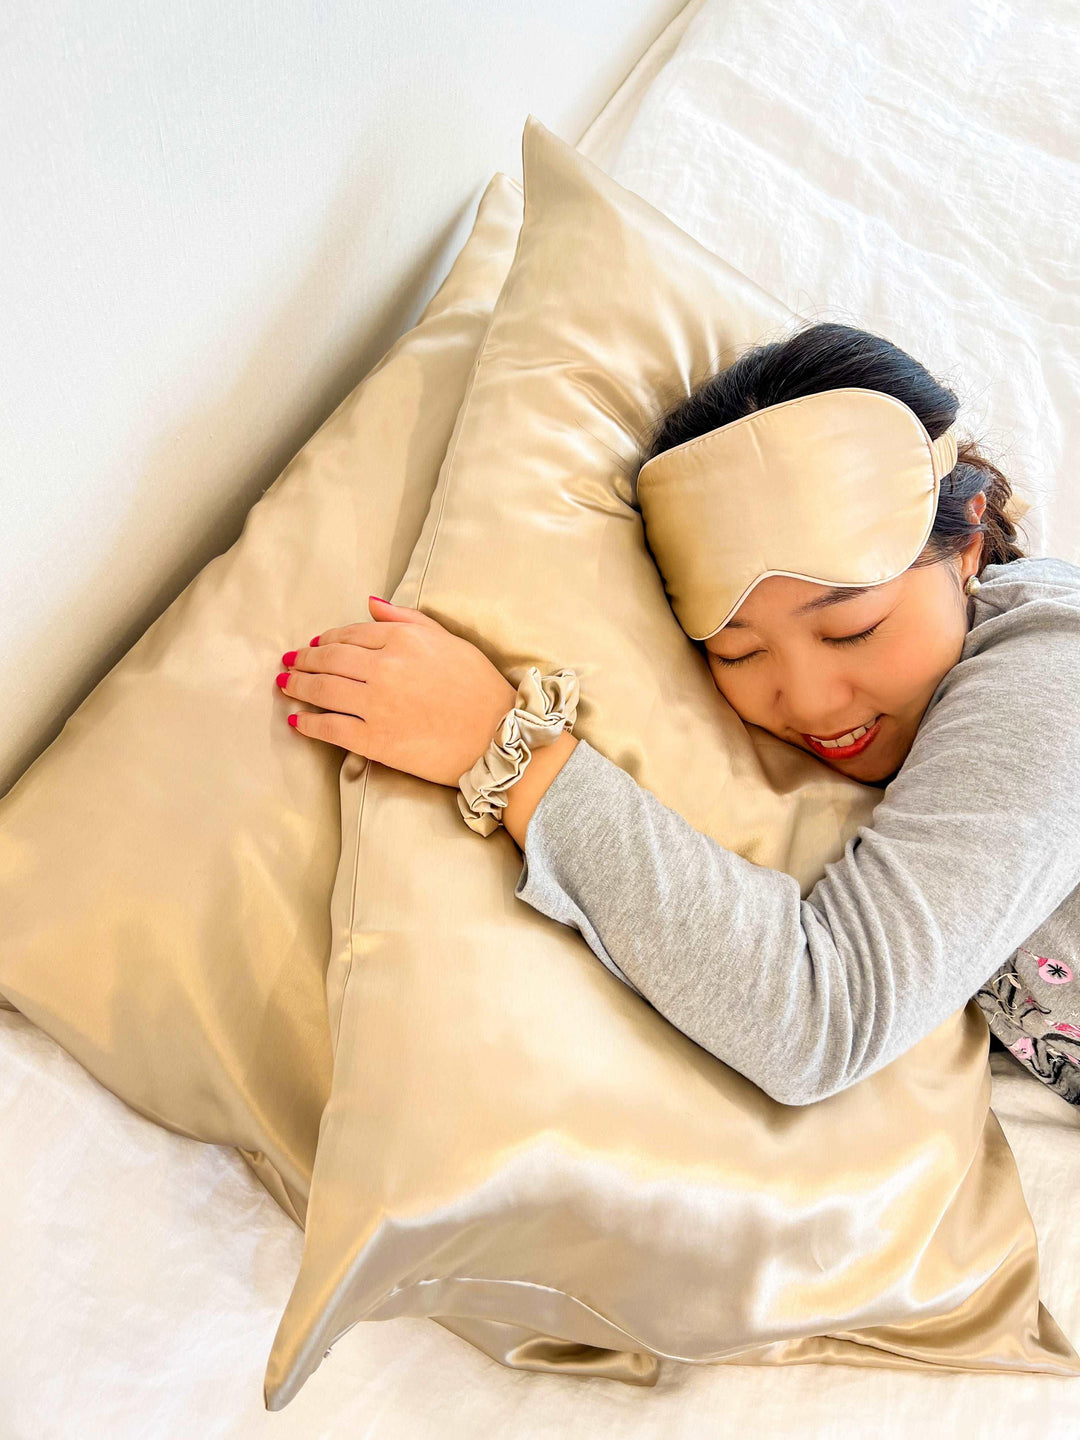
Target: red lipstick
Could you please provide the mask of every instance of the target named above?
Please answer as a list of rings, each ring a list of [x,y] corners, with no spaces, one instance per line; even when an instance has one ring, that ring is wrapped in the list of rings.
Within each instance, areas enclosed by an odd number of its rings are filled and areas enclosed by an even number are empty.
[[[849,746],[843,747],[826,747],[821,745],[811,736],[804,734],[803,738],[817,756],[829,759],[844,759],[853,757],[865,751],[878,735],[883,717],[879,716],[871,728],[861,737]]]

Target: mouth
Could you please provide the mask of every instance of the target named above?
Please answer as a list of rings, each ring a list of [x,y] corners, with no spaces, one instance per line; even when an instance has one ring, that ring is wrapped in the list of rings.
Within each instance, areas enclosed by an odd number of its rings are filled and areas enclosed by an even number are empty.
[[[883,715],[878,715],[870,728],[846,745],[840,745],[835,743],[825,744],[820,740],[807,734],[801,736],[814,753],[822,757],[834,760],[851,758],[862,753],[873,743],[880,731]],[[853,732],[845,732],[836,739],[843,739],[845,734]]]

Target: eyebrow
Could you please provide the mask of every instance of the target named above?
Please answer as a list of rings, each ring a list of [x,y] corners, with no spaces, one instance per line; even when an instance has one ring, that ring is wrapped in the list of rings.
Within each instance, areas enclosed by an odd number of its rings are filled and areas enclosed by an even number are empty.
[[[800,615],[821,609],[868,592],[873,586],[860,586],[858,587],[834,587],[822,595],[797,608],[793,613]],[[752,628],[747,622],[733,619],[724,627],[725,629]]]

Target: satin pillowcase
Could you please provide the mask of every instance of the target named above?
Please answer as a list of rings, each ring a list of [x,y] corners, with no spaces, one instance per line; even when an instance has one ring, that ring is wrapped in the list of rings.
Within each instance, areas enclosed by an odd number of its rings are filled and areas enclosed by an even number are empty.
[[[332,902],[333,946],[327,980],[335,1068],[316,1158],[301,1270],[277,1331],[264,1382],[267,1408],[283,1409],[340,1336],[356,1322],[429,1315],[506,1365],[655,1384],[661,1357],[697,1363],[803,1363],[1080,1374],[1080,1360],[1039,1300],[1037,1241],[1011,1151],[989,1104],[988,1029],[974,1000],[876,1076],[810,1107],[784,1107],[689,1039],[601,965],[580,934],[515,901],[522,856],[504,829],[482,839],[463,823],[453,791],[350,756],[341,769],[342,855]],[[882,796],[734,716],[671,611],[633,500],[642,440],[655,416],[746,345],[783,333],[794,316],[529,116],[523,138],[525,222],[418,541],[394,602],[419,608],[480,646],[515,685],[529,665],[577,670],[582,692],[575,730],[698,828],[752,861],[787,871],[806,895]]]
[[[292,705],[274,684],[282,653],[330,625],[368,618],[368,593],[385,594],[400,580],[422,525],[473,363],[514,252],[523,206],[521,186],[500,174],[487,186],[469,239],[419,321],[336,409],[252,509],[234,546],[207,565],[94,690],[0,803],[1,996],[60,1043],[104,1085],[143,1115],[186,1136],[236,1147],[286,1213],[303,1225],[321,1115],[330,1091],[332,1052],[326,1009],[325,963],[331,937],[328,906],[340,855],[339,748],[300,739],[284,720]]]

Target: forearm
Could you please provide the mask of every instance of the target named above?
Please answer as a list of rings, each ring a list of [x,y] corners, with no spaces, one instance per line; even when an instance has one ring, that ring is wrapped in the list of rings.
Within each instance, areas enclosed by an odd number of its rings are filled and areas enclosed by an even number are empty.
[[[1076,833],[1080,751],[1065,769],[1078,788],[1046,799],[1032,821],[1021,823],[1019,807],[993,828],[977,786],[976,800],[950,804],[950,783],[964,790],[963,766],[952,743],[892,787],[875,812],[875,828],[861,826],[804,901],[792,875],[754,864],[701,833],[591,746],[578,745],[536,808],[516,895],[549,917],[577,928],[601,960],[687,1035],[785,1104],[810,1104],[873,1074],[916,1043],[959,1008],[1074,887],[1080,851]],[[1006,730],[991,761],[1005,775],[1015,736]],[[1016,887],[1000,885],[999,873],[1017,876]],[[1022,804],[1037,805],[1026,791]]]
[[[516,895],[551,918],[578,929],[606,966],[691,1038],[775,1096],[790,1101],[782,1087],[792,1079],[793,1052],[815,1045],[813,1035],[798,1033],[818,1017],[803,1006],[805,939],[800,931],[800,886],[789,874],[754,866],[700,833],[617,766],[586,744],[575,748],[572,765],[564,765],[537,802]],[[821,1056],[808,1055],[805,1068],[818,1068]]]

